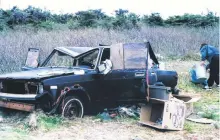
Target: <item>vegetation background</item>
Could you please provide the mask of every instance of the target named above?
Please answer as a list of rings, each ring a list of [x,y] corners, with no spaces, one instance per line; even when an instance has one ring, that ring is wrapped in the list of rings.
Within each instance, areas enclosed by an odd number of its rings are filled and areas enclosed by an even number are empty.
[[[199,102],[195,103],[195,112],[203,113],[203,117],[215,120],[219,122],[220,118],[219,105],[219,89],[214,87],[212,91],[204,91],[201,86],[191,83],[188,71],[196,61],[200,59],[199,54],[200,44],[204,42],[219,47],[219,18],[212,12],[208,11],[207,14],[201,15],[186,14],[181,16],[173,16],[166,19],[162,18],[159,13],[153,13],[149,15],[140,16],[126,10],[120,9],[115,11],[115,15],[111,16],[106,15],[101,9],[90,10],[86,11],[80,11],[74,14],[54,14],[49,11],[29,6],[29,7],[23,10],[15,7],[9,10],[4,10],[0,9],[0,73],[18,71],[24,64],[29,47],[35,47],[40,48],[41,54],[41,63],[54,47],[65,46],[89,46],[93,47],[99,44],[111,44],[125,42],[137,42],[150,41],[155,52],[161,55],[160,59],[166,59],[168,69],[177,71],[179,76],[178,87],[183,94],[199,94],[203,97]],[[47,116],[41,113],[37,113],[37,128],[28,125],[29,118],[27,113],[8,112],[0,109],[0,127],[1,139],[66,139],[70,138],[81,139],[115,139],[115,135],[119,139],[153,139],[184,139],[219,139],[219,132],[216,126],[199,124],[187,121],[184,127],[184,131],[172,132],[160,132],[149,128],[136,125],[138,120],[117,120],[103,123],[92,117],[86,116],[83,120],[66,121],[58,116]]]
[[[180,58],[196,58],[195,53],[199,52],[199,45],[204,42],[209,43],[217,47],[219,43],[219,18],[214,13],[209,11],[204,15],[197,15],[187,14],[180,16],[173,16],[164,20],[159,13],[153,13],[149,15],[140,16],[126,10],[120,9],[116,10],[114,16],[108,16],[100,9],[84,11],[80,11],[74,14],[54,14],[49,11],[30,6],[24,10],[14,7],[9,10],[0,10],[0,72],[7,72],[20,70],[20,69],[24,63],[28,48],[31,47],[36,47],[41,49],[42,61],[54,47],[63,46],[96,46],[101,43],[104,44],[111,44],[121,42],[135,42],[150,41],[155,52],[173,59]]]

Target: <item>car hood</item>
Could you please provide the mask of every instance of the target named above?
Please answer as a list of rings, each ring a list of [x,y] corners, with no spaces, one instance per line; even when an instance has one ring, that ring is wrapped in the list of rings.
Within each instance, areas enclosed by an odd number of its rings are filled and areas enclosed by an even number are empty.
[[[35,69],[26,71],[16,72],[5,74],[0,75],[0,79],[24,79],[22,80],[31,79],[35,79],[37,80],[45,78],[57,76],[62,75],[68,74],[83,75],[85,74],[85,70],[84,69],[76,68],[39,68]]]

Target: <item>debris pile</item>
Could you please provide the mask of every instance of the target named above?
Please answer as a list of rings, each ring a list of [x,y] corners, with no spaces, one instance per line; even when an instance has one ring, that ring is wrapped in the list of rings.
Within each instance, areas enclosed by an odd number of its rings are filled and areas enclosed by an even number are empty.
[[[116,108],[112,109],[105,109],[103,110],[105,111],[100,114],[98,114],[98,117],[102,120],[111,120],[115,118],[130,118],[139,119],[140,115],[140,107],[139,107],[135,105],[131,106],[120,106]]]

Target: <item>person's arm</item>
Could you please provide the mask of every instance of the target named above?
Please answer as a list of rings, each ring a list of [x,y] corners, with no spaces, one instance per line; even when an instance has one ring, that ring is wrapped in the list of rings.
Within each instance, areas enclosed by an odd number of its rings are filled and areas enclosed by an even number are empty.
[[[210,64],[207,64],[206,66],[206,70],[210,69]]]
[[[205,47],[201,48],[200,52],[201,54],[201,65],[204,65],[205,63],[206,58],[207,60],[207,47],[203,46]]]

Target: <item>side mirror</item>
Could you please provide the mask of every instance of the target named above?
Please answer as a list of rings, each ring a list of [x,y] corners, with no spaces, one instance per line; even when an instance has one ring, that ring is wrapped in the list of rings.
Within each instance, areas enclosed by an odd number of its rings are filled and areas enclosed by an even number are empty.
[[[27,59],[26,57],[25,67],[36,68],[39,66],[39,49],[35,48],[29,48],[28,50]]]
[[[101,63],[98,67],[98,71],[101,73],[106,74],[110,72],[112,67],[112,62],[110,60],[106,59],[103,63],[102,65]]]

